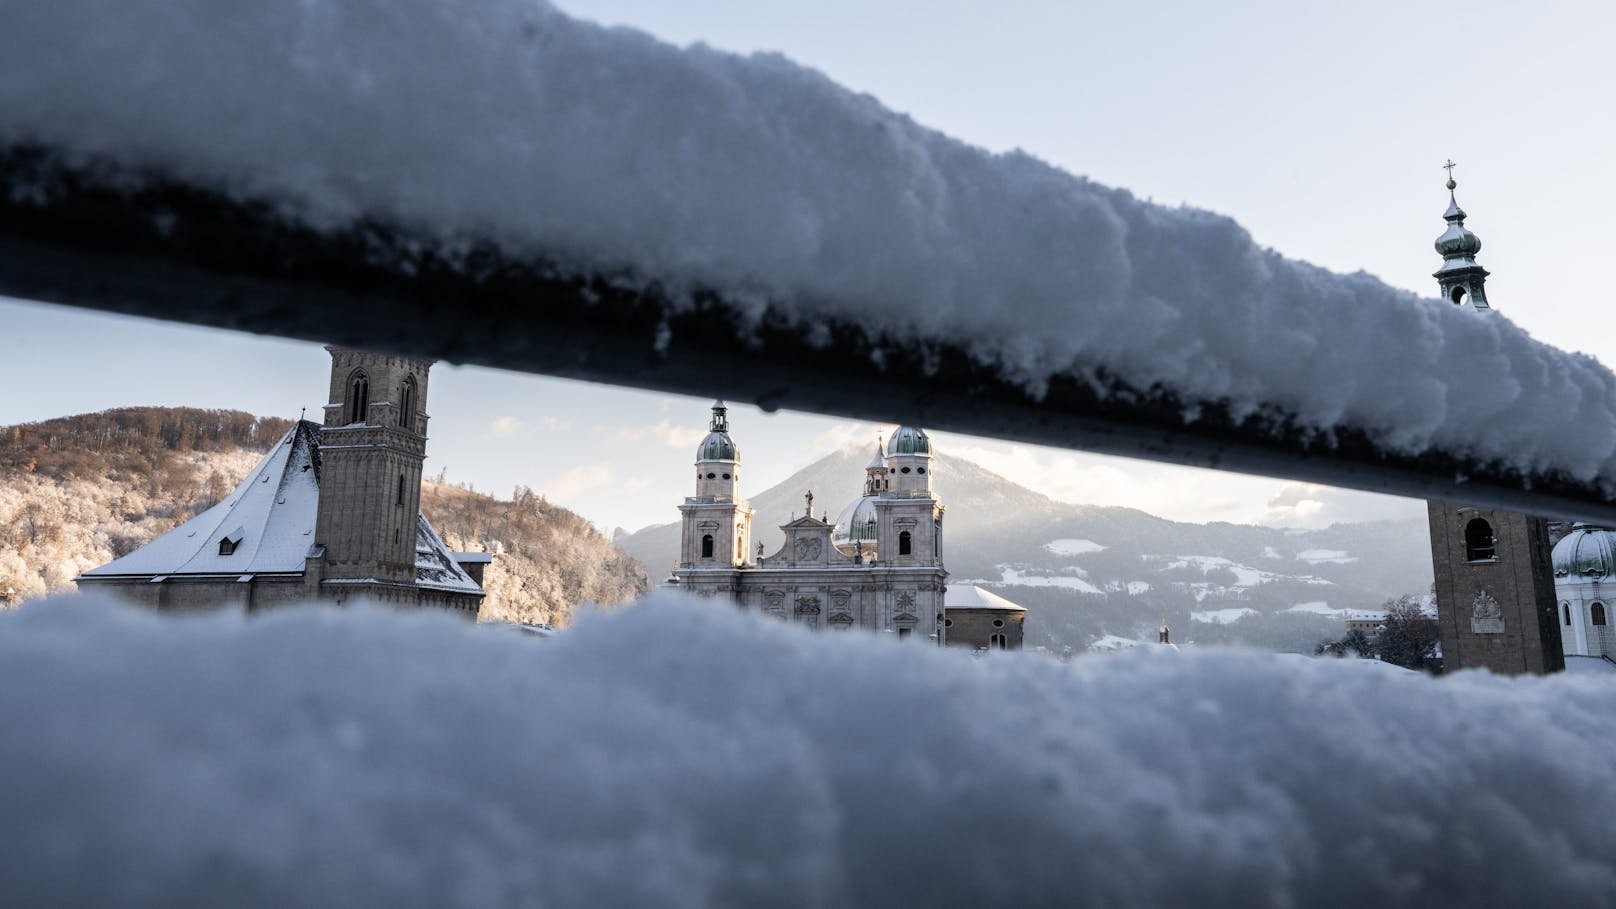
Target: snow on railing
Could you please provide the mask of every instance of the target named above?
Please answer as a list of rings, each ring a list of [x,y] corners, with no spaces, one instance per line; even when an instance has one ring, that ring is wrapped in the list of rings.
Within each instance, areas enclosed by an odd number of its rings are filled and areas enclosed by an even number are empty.
[[[866,416],[919,418],[932,425],[1412,494],[1521,505],[1542,512],[1616,515],[1616,376],[1595,361],[1538,344],[1507,319],[1418,298],[1363,274],[1337,275],[1261,248],[1233,220],[1198,210],[1165,208],[1058,170],[1023,153],[993,154],[934,132],[777,55],[739,56],[578,21],[534,1],[348,3],[250,0],[62,0],[0,7],[0,293],[282,334],[425,352],[460,360]]]
[[[1067,665],[1021,652],[973,656],[856,632],[828,636],[661,592],[644,603],[537,641],[514,628],[473,627],[438,614],[320,607],[175,618],[102,604],[42,600],[0,617],[0,806],[0,889],[20,905],[480,906],[755,905],[1601,905],[1616,888],[1609,838],[1616,788],[1600,784],[1616,744],[1607,709],[1616,673],[1511,679],[1470,672],[1439,680],[1377,662],[1218,651],[1082,657]]]

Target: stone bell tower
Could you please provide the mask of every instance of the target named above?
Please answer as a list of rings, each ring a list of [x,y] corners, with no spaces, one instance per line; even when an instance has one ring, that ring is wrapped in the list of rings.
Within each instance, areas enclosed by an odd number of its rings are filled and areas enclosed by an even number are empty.
[[[1564,670],[1563,647],[1556,618],[1555,595],[1547,521],[1539,517],[1430,500],[1428,511],[1436,595],[1445,671],[1482,667],[1502,674],[1545,673]],[[1478,311],[1491,312],[1483,288],[1488,272],[1474,260],[1481,241],[1463,225],[1465,215],[1453,195],[1452,162],[1448,161],[1450,204],[1444,216],[1449,226],[1435,244],[1445,263],[1435,274],[1444,296],[1456,305],[1471,305]]]
[[[723,401],[714,401],[709,433],[699,444],[695,462],[696,494],[679,506],[682,526],[680,568],[732,569],[747,563],[752,509],[738,494],[740,464],[738,450],[728,432],[727,407]]]
[[[414,584],[417,525],[428,416],[425,411],[428,375],[433,360],[367,352],[333,345],[326,348],[332,359],[330,395],[322,429],[319,503],[313,542],[323,548],[324,578]]]

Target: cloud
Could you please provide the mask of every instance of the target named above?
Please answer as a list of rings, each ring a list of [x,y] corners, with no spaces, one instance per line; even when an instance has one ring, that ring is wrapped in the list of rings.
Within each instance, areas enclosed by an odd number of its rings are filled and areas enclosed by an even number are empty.
[[[1057,500],[1078,504],[1131,507],[1174,520],[1194,522],[1225,521],[1314,530],[1335,523],[1408,518],[1422,513],[1423,505],[1418,501],[1318,485],[1114,457],[964,437],[943,436],[939,449],[975,462],[1018,483]]]
[[[878,434],[884,436],[889,434],[895,424],[876,424],[863,421],[837,422],[822,431],[815,436],[810,446],[814,450],[822,450],[828,448],[840,449],[855,445],[868,445],[873,447]]]
[[[1411,518],[1423,514],[1424,506],[1420,501],[1313,484],[1291,482],[1286,484],[1268,502],[1259,522],[1267,525],[1311,529],[1321,528],[1336,523]]]
[[[542,490],[549,499],[559,501],[574,499],[585,492],[613,485],[616,475],[614,469],[604,465],[586,465],[573,468],[565,472],[555,480],[543,486]]]
[[[647,426],[625,427],[615,430],[612,434],[620,440],[634,442],[651,442],[674,448],[694,447],[708,434],[706,429],[673,424],[669,419],[665,418],[656,424]]]
[[[515,416],[499,416],[493,420],[488,429],[488,434],[496,438],[509,438],[517,435],[525,428],[525,424]]]

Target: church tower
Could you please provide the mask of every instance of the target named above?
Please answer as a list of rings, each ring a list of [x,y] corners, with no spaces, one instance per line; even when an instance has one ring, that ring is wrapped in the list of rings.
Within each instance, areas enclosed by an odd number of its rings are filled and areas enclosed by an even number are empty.
[[[878,532],[877,547],[882,563],[902,567],[937,566],[942,564],[941,533],[943,507],[932,492],[932,457],[929,437],[918,427],[902,426],[893,432],[886,449],[887,485],[878,494],[875,504]]]
[[[363,580],[415,584],[417,522],[428,418],[425,409],[428,375],[433,360],[368,352],[331,345],[331,386],[321,437],[320,491],[313,543],[323,548],[324,578]]]
[[[713,403],[709,434],[699,444],[695,463],[696,493],[679,506],[682,522],[680,568],[733,568],[746,564],[750,539],[750,524],[753,512],[749,504],[738,496],[739,472],[738,449],[729,434],[726,404],[720,400]]]
[[[1563,647],[1556,618],[1555,595],[1547,521],[1533,516],[1438,501],[1427,502],[1436,595],[1445,671],[1482,667],[1502,674],[1547,673],[1564,669]],[[1481,241],[1463,225],[1465,214],[1457,205],[1449,160],[1450,205],[1444,215],[1448,227],[1435,244],[1445,263],[1435,274],[1445,298],[1458,305],[1472,305],[1477,311],[1490,312],[1483,285],[1488,274],[1475,260]]]

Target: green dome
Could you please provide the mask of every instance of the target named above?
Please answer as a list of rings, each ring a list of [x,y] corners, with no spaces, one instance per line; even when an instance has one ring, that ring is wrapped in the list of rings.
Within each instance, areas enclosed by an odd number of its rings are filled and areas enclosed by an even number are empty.
[[[708,434],[698,448],[697,460],[716,460],[733,461],[738,460],[738,450],[728,433],[715,431]]]
[[[1473,258],[1481,249],[1481,240],[1464,225],[1465,213],[1454,200],[1444,215],[1449,227],[1434,242],[1435,250],[1446,259],[1458,257]]]
[[[930,454],[930,442],[924,431],[916,427],[902,426],[895,431],[887,443],[887,455],[893,455]]]
[[[1616,573],[1616,533],[1595,525],[1577,524],[1571,533],[1557,543],[1553,549],[1551,561],[1555,578],[1604,578]]]

